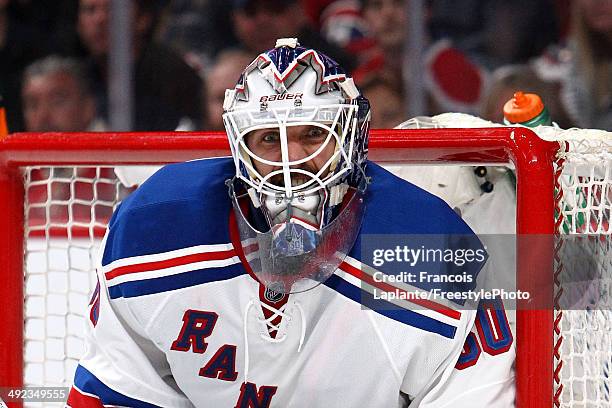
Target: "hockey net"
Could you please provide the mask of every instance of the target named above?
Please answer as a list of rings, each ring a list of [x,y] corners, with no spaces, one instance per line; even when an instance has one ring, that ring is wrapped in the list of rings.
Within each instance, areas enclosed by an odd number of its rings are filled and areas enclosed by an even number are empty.
[[[27,166],[23,170],[25,192],[24,217],[25,239],[24,323],[24,370],[23,377],[25,386],[67,386],[70,382],[70,376],[74,374],[78,360],[84,351],[83,330],[86,321],[89,300],[96,284],[95,268],[100,242],[115,206],[131,191],[119,182],[112,167],[53,167]]]
[[[517,233],[556,234],[555,262],[551,264],[549,278],[554,284],[556,310],[517,312],[517,407],[608,407],[612,402],[612,320],[609,288],[612,269],[608,237],[612,232],[609,222],[612,207],[611,176],[612,142],[604,131],[537,129],[538,138],[527,129],[500,127],[466,115],[446,114],[431,118],[416,118],[403,125],[411,130],[372,131],[369,157],[380,162],[409,164],[504,165],[511,162],[517,173]],[[14,134],[0,144],[0,212],[2,232],[0,240],[3,253],[0,305],[6,317],[8,330],[0,334],[0,386],[69,386],[80,354],[84,351],[83,328],[87,321],[89,297],[94,289],[97,251],[106,226],[116,205],[134,189],[119,182],[114,172],[115,165],[158,164],[223,155],[229,152],[224,135],[217,133],[176,133],[172,134],[82,134],[66,135]],[[590,234],[589,249],[598,263],[600,291],[582,310],[562,310],[564,289],[561,283],[564,269],[563,236]]]
[[[534,130],[541,139],[560,144],[553,161],[555,213],[554,237],[553,284],[554,295],[553,402],[555,407],[612,407],[612,238],[612,227],[610,223],[612,215],[612,133],[599,130],[574,128],[565,130],[546,126],[540,126]],[[489,127],[498,125],[468,115],[448,113],[432,117],[414,118],[402,124],[402,128],[415,129],[458,127]]]
[[[542,137],[558,140],[561,146],[555,165],[556,232],[555,249],[555,344],[554,348],[555,364],[554,380],[556,385],[554,398],[560,406],[593,407],[612,406],[612,228],[610,224],[612,213],[612,134],[603,131],[573,129],[560,133],[545,128],[541,133]],[[577,281],[589,286],[577,296],[571,292]],[[573,256],[577,247],[582,255]],[[579,276],[584,272],[589,276]]]

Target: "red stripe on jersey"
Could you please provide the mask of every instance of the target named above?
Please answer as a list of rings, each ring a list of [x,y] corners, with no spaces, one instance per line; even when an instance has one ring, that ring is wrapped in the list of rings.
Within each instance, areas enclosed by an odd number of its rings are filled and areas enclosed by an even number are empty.
[[[66,406],[72,408],[104,408],[99,398],[94,396],[86,395],[76,388],[72,387],[69,394]]]
[[[230,211],[229,218],[229,229],[230,239],[236,253],[240,260],[242,265],[249,275],[257,282],[261,283],[252,270],[245,256],[242,246],[240,238],[240,234],[234,211]],[[244,214],[248,211],[248,207],[245,205],[243,209],[242,209]],[[253,245],[259,245],[256,243],[248,246],[249,249],[253,247]]]
[[[219,252],[210,252],[187,255],[171,259],[123,266],[122,267],[118,267],[106,273],[105,274],[106,279],[110,280],[116,277],[128,274],[142,272],[147,272],[157,270],[199,262],[206,261],[227,259],[236,255],[235,251],[233,249]]]
[[[409,293],[399,288],[391,285],[385,282],[376,282],[370,275],[351,265],[345,262],[340,265],[340,269],[361,280],[362,280],[371,285],[388,292],[394,292],[398,291],[405,293]],[[414,299],[407,296],[406,300],[412,303],[437,312],[453,319],[458,320],[462,317],[460,312],[444,305],[425,299]]]

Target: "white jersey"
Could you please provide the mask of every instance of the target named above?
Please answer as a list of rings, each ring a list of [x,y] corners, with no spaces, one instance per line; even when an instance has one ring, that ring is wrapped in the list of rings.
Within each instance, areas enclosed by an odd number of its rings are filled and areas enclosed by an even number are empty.
[[[326,282],[304,293],[281,295],[265,291],[245,267],[224,182],[235,169],[229,158],[190,162],[167,167],[149,180],[123,203],[111,220],[98,272],[99,286],[92,298],[87,350],[78,367],[68,404],[72,408],[96,406],[164,407],[381,407],[406,406],[411,400],[410,407],[481,406],[469,392],[484,388],[492,399],[505,386],[483,375],[479,380],[457,375],[489,359],[477,358],[462,346],[474,330],[488,336],[500,319],[483,320],[484,330],[473,329],[477,310],[465,310],[448,303],[421,302],[416,308],[406,300],[397,300],[379,308],[384,302],[373,300],[373,267],[364,265],[358,243],[335,273]],[[372,179],[361,234],[400,233],[471,233],[468,227],[440,200],[396,178],[374,164],[368,164],[368,174]],[[499,349],[512,346],[512,338],[499,331],[489,342]],[[416,211],[434,221],[426,225],[408,216]],[[464,361],[464,370],[456,370],[457,361]],[[402,199],[399,207],[392,197]],[[373,308],[364,309],[364,300]]]

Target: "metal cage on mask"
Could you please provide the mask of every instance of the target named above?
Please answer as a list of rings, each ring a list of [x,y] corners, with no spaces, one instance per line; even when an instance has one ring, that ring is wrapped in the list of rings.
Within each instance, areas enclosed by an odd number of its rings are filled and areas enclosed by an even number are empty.
[[[258,196],[265,195],[276,197],[281,193],[286,198],[310,194],[338,182],[349,172],[353,170],[352,164],[354,139],[357,128],[357,106],[350,104],[338,104],[310,107],[299,107],[270,109],[265,112],[249,110],[226,113],[225,119],[233,157],[235,161],[237,177],[253,188]],[[290,160],[288,148],[287,129],[295,126],[314,126],[327,132],[327,136],[316,150],[310,154],[295,160]],[[277,130],[280,135],[281,161],[275,161],[259,156],[247,146],[246,137],[252,132],[260,129]],[[316,172],[303,169],[302,165],[316,158],[330,143],[334,143],[334,152]],[[257,163],[276,168],[264,176],[257,168]],[[305,181],[296,185],[291,179],[300,174]],[[281,184],[272,181],[281,174]]]
[[[352,81],[334,61],[315,51],[299,47],[296,42],[290,41],[263,54],[247,67],[235,89],[226,91],[224,120],[236,169],[236,177],[228,184],[246,259],[258,279],[268,287],[278,292],[291,293],[307,290],[326,280],[337,268],[353,245],[359,230],[364,208],[363,194],[367,185],[363,167],[367,150],[369,107],[366,99],[361,96]],[[297,130],[300,125],[324,131],[319,144],[300,157],[290,152],[288,133]],[[275,157],[263,157],[252,149],[248,142],[249,135],[261,130],[272,130],[278,135],[278,151]],[[308,166],[316,159],[319,163],[316,169]]]

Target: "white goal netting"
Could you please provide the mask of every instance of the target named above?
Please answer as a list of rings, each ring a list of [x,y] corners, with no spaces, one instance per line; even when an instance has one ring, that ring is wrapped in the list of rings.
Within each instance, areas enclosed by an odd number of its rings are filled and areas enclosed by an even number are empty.
[[[58,167],[29,167],[24,169],[25,201],[25,231],[24,344],[24,386],[71,386],[78,360],[84,351],[83,335],[88,314],[88,303],[96,283],[95,266],[100,242],[107,224],[117,203],[130,192],[116,178],[112,168]],[[63,406],[63,403],[29,403],[25,406]]]
[[[555,397],[561,406],[584,407],[612,407],[612,231],[610,224],[612,209],[612,134],[593,130],[582,131],[573,129],[557,137],[563,146],[559,154],[557,172],[557,225],[558,231],[555,282],[557,305],[555,317],[555,354],[557,362],[554,379],[557,386]],[[554,137],[552,129],[547,131]]]

